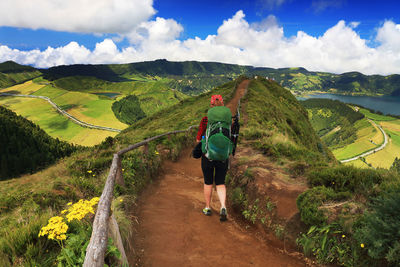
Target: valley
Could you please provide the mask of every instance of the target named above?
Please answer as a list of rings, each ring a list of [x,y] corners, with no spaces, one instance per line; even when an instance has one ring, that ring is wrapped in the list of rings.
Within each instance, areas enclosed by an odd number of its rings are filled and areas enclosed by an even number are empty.
[[[120,134],[81,127],[59,114],[46,100],[4,96],[0,98],[0,104],[36,123],[53,137],[87,147],[77,147],[73,153],[34,173],[27,172],[0,182],[0,266],[9,266],[17,264],[47,266],[66,262],[66,255],[72,255],[73,262],[83,262],[83,252],[91,235],[93,216],[89,214],[84,220],[71,222],[61,247],[46,237],[38,237],[38,233],[50,218],[61,216],[72,203],[101,196],[114,152],[167,131],[187,129],[189,125],[197,125],[209,107],[209,99],[212,94],[222,94],[227,104],[233,101],[237,88],[247,87],[240,109],[241,117],[241,134],[238,151],[227,178],[230,225],[214,227],[235,244],[239,252],[251,244],[262,249],[247,259],[230,254],[232,259],[250,264],[270,261],[277,266],[285,262],[298,262],[302,266],[333,263],[344,266],[357,266],[366,262],[373,264],[383,260],[393,262],[397,260],[381,256],[377,259],[368,255],[363,246],[374,247],[369,232],[379,232],[371,218],[364,214],[364,210],[380,211],[371,205],[372,195],[390,203],[399,185],[400,177],[395,172],[375,167],[389,168],[400,152],[400,119],[337,101],[315,99],[299,102],[278,80],[241,76],[232,80],[233,72],[245,72],[246,68],[234,65],[184,63],[185,68],[169,68],[180,64],[161,61],[132,65],[63,66],[42,72],[44,76],[0,89],[0,94],[5,92],[48,97],[64,110],[80,120],[93,124],[120,129]],[[113,192],[112,208],[130,261],[136,262],[167,259],[171,262],[190,261],[195,265],[201,262],[198,252],[204,251],[203,242],[196,243],[193,227],[185,214],[203,226],[208,226],[198,209],[201,205],[201,178],[199,166],[194,159],[188,159],[195,131],[154,140],[146,146],[126,154],[121,162],[120,171],[126,186],[116,185]],[[339,164],[337,160],[353,157],[385,144],[380,127],[388,134],[388,144],[381,150],[350,163]],[[180,238],[164,239],[161,247],[153,244],[160,232],[172,234],[179,220]],[[109,252],[104,260],[111,266],[117,265],[115,245],[109,243]],[[182,242],[188,245],[195,244],[198,250],[188,249],[183,256],[177,252]],[[144,190],[161,192],[147,203],[146,196],[141,195]],[[8,132],[1,132],[11,138],[10,147],[21,147],[20,142]],[[291,76],[303,79],[304,70],[294,68],[279,71],[303,73]],[[159,227],[153,227],[151,222],[162,212],[163,218]],[[172,195],[168,183],[183,187]],[[215,82],[228,81],[208,90],[213,78]],[[219,67],[234,70],[224,74],[216,71]],[[185,203],[170,212],[173,203]],[[161,209],[159,213],[151,214],[155,205]],[[160,248],[169,244],[167,256]],[[355,222],[361,217],[365,223],[361,226]],[[147,74],[139,73],[138,67],[146,69]],[[159,206],[157,197],[166,197]],[[392,253],[390,248],[385,247],[385,253]],[[128,124],[121,122],[134,117]],[[192,192],[187,196],[178,192]],[[142,220],[142,227],[134,224]],[[19,157],[28,157],[24,151]],[[393,234],[393,242],[399,239]]]

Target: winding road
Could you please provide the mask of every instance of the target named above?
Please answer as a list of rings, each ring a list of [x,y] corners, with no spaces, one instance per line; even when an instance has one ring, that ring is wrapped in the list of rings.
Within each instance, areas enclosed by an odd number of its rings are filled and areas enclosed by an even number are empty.
[[[109,131],[116,132],[121,132],[121,130],[113,128],[101,126],[99,126],[87,123],[80,120],[63,110],[48,97],[44,96],[24,95],[20,94],[2,93],[0,93],[0,96],[7,96],[22,97],[37,98],[42,99],[47,101],[59,112],[68,118],[75,123],[83,127],[91,128],[96,129]]]
[[[388,142],[388,137],[387,135],[380,125],[378,125],[373,121],[369,119],[368,120],[369,122],[379,128],[379,129],[382,133],[384,137],[384,143],[380,146],[371,150],[368,151],[362,154],[348,159],[342,160],[339,162],[344,163],[356,160],[362,157],[364,157],[372,154],[385,148]]]

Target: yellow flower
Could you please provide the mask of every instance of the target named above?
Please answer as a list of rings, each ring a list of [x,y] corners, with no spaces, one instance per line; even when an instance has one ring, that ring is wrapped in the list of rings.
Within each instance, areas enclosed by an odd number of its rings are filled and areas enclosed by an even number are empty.
[[[63,210],[62,209],[61,214],[65,214],[67,211],[68,210]]]
[[[123,202],[123,199],[120,199],[120,202]]]
[[[95,177],[95,174],[91,175],[94,177]]]
[[[159,152],[157,151],[155,151],[155,155],[159,155]]]
[[[342,238],[345,238],[345,235],[343,233]]]
[[[362,243],[360,244],[361,248],[364,248],[365,245]]]
[[[93,172],[90,170],[87,171],[89,174]]]
[[[122,172],[123,171],[126,169],[122,168]]]
[[[68,205],[68,206],[72,204],[72,202],[70,202],[66,204]]]

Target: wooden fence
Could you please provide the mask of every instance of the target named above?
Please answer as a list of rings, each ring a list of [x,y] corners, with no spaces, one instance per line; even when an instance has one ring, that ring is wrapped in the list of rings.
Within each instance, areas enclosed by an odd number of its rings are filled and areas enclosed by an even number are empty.
[[[121,150],[114,154],[109,173],[101,196],[98,205],[94,220],[92,233],[88,247],[87,247],[85,259],[83,266],[88,267],[103,267],[104,263],[105,253],[107,248],[108,236],[111,235],[117,247],[121,254],[121,265],[125,265],[128,266],[128,260],[123,245],[122,240],[117,222],[111,211],[111,205],[113,197],[114,186],[115,182],[121,186],[125,185],[122,174],[121,159],[124,154],[141,146],[145,146],[145,151],[147,151],[148,143],[162,137],[174,134],[186,132],[189,133],[193,127],[198,127],[197,125],[193,125],[186,130],[181,130],[173,131],[152,137]]]

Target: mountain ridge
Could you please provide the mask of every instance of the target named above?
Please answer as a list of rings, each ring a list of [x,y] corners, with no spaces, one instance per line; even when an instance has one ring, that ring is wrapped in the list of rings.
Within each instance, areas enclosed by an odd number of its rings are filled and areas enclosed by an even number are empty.
[[[356,71],[339,74],[317,71],[310,71],[302,67],[290,68],[280,68],[258,67],[246,65],[231,64],[216,62],[184,61],[168,61],[164,59],[124,64],[80,64],[55,66],[47,69],[34,69],[42,73],[46,79],[56,82],[60,79],[73,76],[79,76],[94,77],[100,80],[113,83],[118,82],[136,81],[137,76],[159,76],[179,80],[183,77],[184,81],[180,84],[171,81],[167,84],[172,88],[191,94],[198,94],[230,80],[240,75],[257,76],[263,76],[274,80],[284,87],[293,91],[323,91],[346,94],[392,95],[396,96],[400,95],[400,74],[382,75],[366,75]],[[0,64],[1,75],[8,71],[6,65],[13,69],[22,69],[23,65],[8,61]],[[208,85],[201,85],[200,80]],[[25,67],[30,69],[33,67]]]

